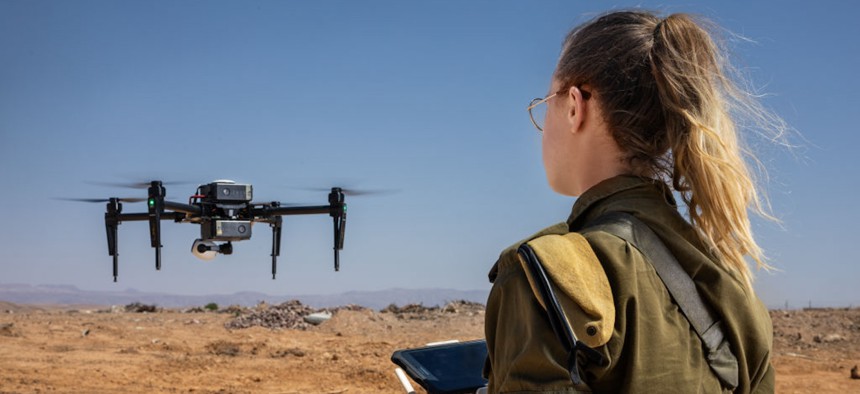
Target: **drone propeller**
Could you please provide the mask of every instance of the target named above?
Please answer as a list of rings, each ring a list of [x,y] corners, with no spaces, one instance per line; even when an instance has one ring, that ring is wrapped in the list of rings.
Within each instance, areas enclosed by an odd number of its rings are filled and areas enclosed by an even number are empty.
[[[112,187],[116,187],[138,189],[146,189],[150,187],[152,183],[151,181],[133,182],[113,182],[91,181],[85,181],[85,183],[101,186]],[[169,186],[172,185],[187,185],[192,184],[192,182],[182,181],[161,181],[161,184]]]
[[[283,207],[304,206],[308,206],[315,205],[315,203],[288,203],[278,202],[278,206]],[[269,204],[271,203],[269,202],[273,200],[268,200],[260,199],[262,200],[257,200],[252,203],[255,205],[263,205]]]
[[[366,189],[346,188],[339,188],[345,195],[350,196],[384,195],[396,193],[401,190],[395,189],[376,189],[370,190]],[[332,190],[331,188],[298,188],[298,189],[310,191],[323,192],[328,192]]]
[[[106,203],[111,201],[111,199],[101,198],[53,198],[57,200],[74,201],[78,202],[99,203]],[[116,198],[117,201],[124,202],[129,202],[129,203],[146,201],[148,198]]]

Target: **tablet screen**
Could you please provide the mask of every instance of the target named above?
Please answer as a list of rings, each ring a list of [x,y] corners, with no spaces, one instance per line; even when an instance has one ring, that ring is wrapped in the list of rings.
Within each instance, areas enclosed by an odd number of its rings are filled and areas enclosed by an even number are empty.
[[[477,388],[485,386],[488,381],[482,377],[482,370],[487,354],[486,342],[482,340],[396,351],[392,357],[392,361],[403,367],[412,378],[430,392],[439,393],[474,392]]]

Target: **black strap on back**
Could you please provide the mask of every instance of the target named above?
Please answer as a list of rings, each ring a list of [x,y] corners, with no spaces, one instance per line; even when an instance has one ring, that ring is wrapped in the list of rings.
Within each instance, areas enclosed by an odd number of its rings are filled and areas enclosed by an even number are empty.
[[[706,347],[708,364],[722,383],[730,389],[736,388],[738,384],[738,364],[736,356],[732,353],[722,327],[722,323],[705,303],[698,292],[692,279],[681,266],[679,262],[655,233],[645,224],[630,214],[622,212],[611,212],[588,224],[581,232],[603,231],[614,235],[626,241],[638,249],[652,265],[681,311]]]
[[[588,389],[582,377],[579,369],[590,364],[601,366],[607,365],[608,361],[598,352],[577,339],[555,294],[550,281],[546,274],[540,261],[535,254],[533,249],[525,242],[518,249],[519,254],[526,263],[527,268],[531,274],[547,312],[551,327],[567,353],[567,368],[572,384],[579,389]]]

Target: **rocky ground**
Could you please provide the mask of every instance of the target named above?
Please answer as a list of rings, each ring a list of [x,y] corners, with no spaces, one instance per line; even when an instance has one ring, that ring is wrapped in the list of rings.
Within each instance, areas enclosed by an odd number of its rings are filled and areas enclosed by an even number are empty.
[[[447,339],[471,340],[483,337],[483,305],[458,301],[442,307],[427,308],[420,305],[390,306],[378,312],[353,305],[319,311],[293,301],[278,305],[261,304],[253,308],[231,307],[214,310],[215,306],[168,311],[140,304],[123,307],[30,307],[0,302],[0,393],[65,392],[109,393],[128,392],[212,393],[394,393],[403,392],[393,373],[394,366],[389,359],[394,350]],[[860,362],[860,309],[818,309],[810,310],[772,311],[778,393],[839,393],[860,392],[860,380],[851,379],[851,369]],[[317,312],[330,313],[332,318],[316,326],[304,318]]]

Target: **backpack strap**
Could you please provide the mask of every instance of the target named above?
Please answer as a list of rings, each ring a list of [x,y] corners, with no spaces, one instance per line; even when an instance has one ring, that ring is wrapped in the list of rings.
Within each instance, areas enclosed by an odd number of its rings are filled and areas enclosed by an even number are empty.
[[[567,353],[567,368],[571,381],[576,389],[589,391],[587,384],[581,376],[581,369],[587,365],[592,364],[603,366],[608,365],[608,360],[604,358],[602,354],[588,346],[577,338],[555,293],[548,277],[540,260],[528,243],[523,243],[518,249],[518,254],[523,261],[531,277],[535,279],[536,294],[540,299],[545,307],[551,327]]]
[[[628,213],[620,212],[610,212],[589,223],[581,232],[603,231],[614,235],[624,240],[638,249],[652,265],[679,308],[706,347],[706,355],[709,366],[723,384],[733,390],[738,386],[738,362],[726,339],[722,323],[705,303],[698,292],[692,279],[681,266],[679,262],[655,233],[647,225]]]

